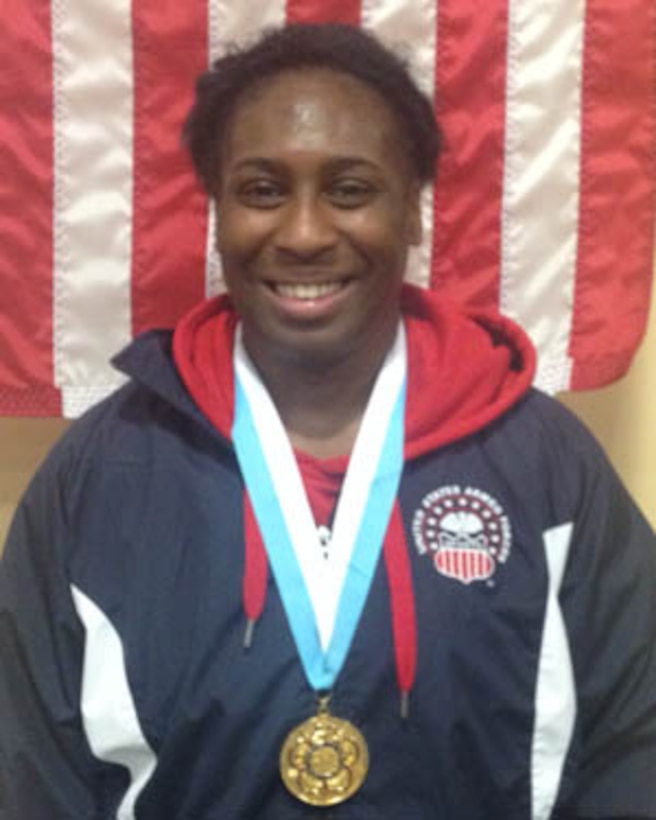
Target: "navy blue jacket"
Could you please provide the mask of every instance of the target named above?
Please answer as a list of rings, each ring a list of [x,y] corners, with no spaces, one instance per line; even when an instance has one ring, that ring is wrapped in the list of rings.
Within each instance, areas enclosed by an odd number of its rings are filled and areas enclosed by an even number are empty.
[[[533,390],[484,430],[406,463],[399,495],[408,541],[418,624],[418,668],[407,720],[399,716],[387,581],[381,561],[332,700],[333,712],[359,726],[368,741],[372,763],[365,785],[349,802],[329,810],[307,808],[285,792],[278,773],[278,752],[289,729],[316,711],[272,578],[251,650],[244,651],[242,482],[232,447],[195,408],[170,359],[170,335],[154,332],[142,338],[120,360],[135,379],[76,423],[40,469],[16,512],[0,571],[0,820],[201,820],[327,818],[346,820],[536,820],[549,817],[656,818],[656,548],[654,536],[585,429],[557,403]],[[481,566],[457,564],[458,550],[471,539],[488,546]],[[467,517],[448,517],[453,509],[467,509]]]

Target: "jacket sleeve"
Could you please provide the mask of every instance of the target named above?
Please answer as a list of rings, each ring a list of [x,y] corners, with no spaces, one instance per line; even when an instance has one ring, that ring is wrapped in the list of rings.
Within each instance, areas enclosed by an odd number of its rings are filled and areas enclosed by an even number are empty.
[[[656,537],[596,444],[584,430],[577,437],[585,452],[577,467],[562,476],[561,487],[576,503],[570,557],[560,598],[569,634],[577,692],[578,726],[572,751],[573,803],[563,812],[562,817],[593,818],[656,818]]]
[[[83,645],[83,632],[74,611],[63,557],[67,530],[65,493],[56,470],[47,464],[37,475],[16,513],[0,565],[0,820],[95,820],[101,816],[97,809],[97,796],[101,785],[98,765],[89,750],[82,727],[79,707]]]

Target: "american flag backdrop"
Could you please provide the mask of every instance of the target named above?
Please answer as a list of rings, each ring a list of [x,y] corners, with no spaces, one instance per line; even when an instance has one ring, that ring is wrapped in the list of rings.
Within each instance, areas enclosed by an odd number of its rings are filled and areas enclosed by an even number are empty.
[[[0,0],[0,415],[75,415],[119,384],[108,359],[143,329],[171,325],[187,307],[220,288],[220,267],[213,249],[212,215],[180,147],[180,128],[190,103],[195,76],[232,42],[252,38],[261,28],[289,21],[342,21],[365,26],[407,56],[422,87],[431,94],[446,138],[436,185],[424,200],[425,242],[411,262],[410,278],[477,306],[497,305],[527,329],[540,350],[538,383],[550,391],[601,386],[625,373],[645,328],[653,267],[655,157],[656,13],[651,0]]]

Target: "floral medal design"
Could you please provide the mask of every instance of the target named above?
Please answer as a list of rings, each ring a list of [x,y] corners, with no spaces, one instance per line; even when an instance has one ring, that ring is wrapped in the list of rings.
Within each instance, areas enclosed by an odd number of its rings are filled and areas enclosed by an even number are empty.
[[[305,803],[316,806],[330,806],[344,802],[358,790],[366,778],[369,764],[368,748],[365,739],[356,727],[348,721],[332,716],[328,710],[328,697],[320,697],[317,714],[294,728],[286,738],[280,753],[280,772],[287,789],[298,799]]]

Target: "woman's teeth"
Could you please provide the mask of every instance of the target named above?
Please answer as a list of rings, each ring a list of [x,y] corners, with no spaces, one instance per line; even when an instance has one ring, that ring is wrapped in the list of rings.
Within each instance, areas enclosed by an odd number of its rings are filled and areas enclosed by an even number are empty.
[[[277,293],[281,296],[300,300],[309,300],[318,299],[335,293],[342,288],[343,283],[339,281],[333,281],[322,283],[305,283],[289,284],[279,283],[274,286]]]

